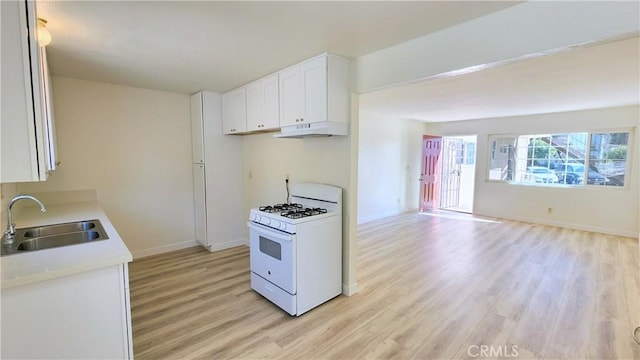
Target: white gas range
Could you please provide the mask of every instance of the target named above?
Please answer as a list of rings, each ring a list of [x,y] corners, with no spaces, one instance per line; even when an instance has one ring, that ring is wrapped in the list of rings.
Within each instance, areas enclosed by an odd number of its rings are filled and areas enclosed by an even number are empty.
[[[342,189],[330,185],[310,183],[298,183],[291,186],[290,203],[267,206],[251,209],[248,224],[250,232],[250,248],[251,288],[290,314],[298,316],[340,294],[342,286]]]

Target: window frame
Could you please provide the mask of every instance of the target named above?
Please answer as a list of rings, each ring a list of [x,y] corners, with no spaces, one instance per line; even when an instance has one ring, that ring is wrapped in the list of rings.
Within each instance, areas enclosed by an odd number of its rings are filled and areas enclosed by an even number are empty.
[[[485,166],[485,182],[492,183],[499,183],[520,186],[527,186],[553,188],[592,189],[622,189],[626,190],[630,188],[631,179],[630,179],[632,168],[631,164],[635,161],[634,155],[635,137],[636,127],[621,127],[619,128],[609,128],[582,130],[554,131],[546,132],[506,133],[488,134],[487,139],[487,149],[486,156],[487,162]],[[493,157],[493,152],[498,150],[493,148],[493,140],[498,139],[508,139],[515,138],[516,142],[514,148],[517,151],[519,145],[518,142],[520,136],[532,136],[566,134],[572,133],[587,133],[584,164],[585,169],[584,178],[588,179],[589,164],[590,160],[591,140],[593,134],[618,133],[627,133],[628,135],[624,182],[623,186],[612,186],[589,184],[585,182],[579,185],[555,183],[551,184],[545,183],[535,183],[511,180],[491,179],[491,164]],[[513,171],[515,179],[518,170],[516,166]]]

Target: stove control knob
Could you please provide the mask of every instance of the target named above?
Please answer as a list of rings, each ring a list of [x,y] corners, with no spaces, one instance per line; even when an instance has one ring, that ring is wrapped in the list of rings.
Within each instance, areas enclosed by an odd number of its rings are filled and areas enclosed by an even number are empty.
[[[280,225],[280,229],[285,230],[286,230],[287,226],[287,224],[285,223],[281,223]]]
[[[254,214],[252,220],[258,222],[260,222],[260,216],[256,214]]]
[[[270,225],[271,224],[271,220],[268,218],[264,218],[262,221],[262,223],[266,225]]]
[[[272,226],[276,228],[279,228],[281,226],[281,222],[277,220],[273,220],[271,223]]]

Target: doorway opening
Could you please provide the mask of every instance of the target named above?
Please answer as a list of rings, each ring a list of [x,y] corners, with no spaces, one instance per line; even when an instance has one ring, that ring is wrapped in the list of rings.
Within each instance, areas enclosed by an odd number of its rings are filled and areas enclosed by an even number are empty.
[[[420,212],[441,209],[469,213],[473,213],[473,206],[475,175],[476,151],[476,136],[449,136],[445,137],[425,135],[423,141],[422,175],[420,179],[421,188],[420,195]]]

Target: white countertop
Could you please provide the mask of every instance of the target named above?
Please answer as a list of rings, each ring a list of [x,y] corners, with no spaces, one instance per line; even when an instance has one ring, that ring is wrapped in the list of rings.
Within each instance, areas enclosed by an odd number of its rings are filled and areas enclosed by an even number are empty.
[[[24,207],[13,220],[17,228],[21,228],[84,220],[99,219],[109,239],[80,244],[9,255],[0,258],[1,272],[1,288],[3,289],[60,277],[125,263],[132,261],[132,255],[97,202],[79,202],[73,203],[46,206],[47,210],[44,214],[39,211],[39,207]]]

